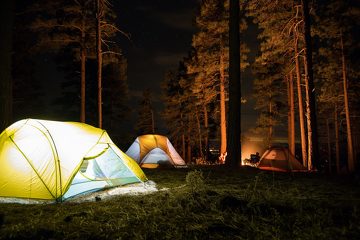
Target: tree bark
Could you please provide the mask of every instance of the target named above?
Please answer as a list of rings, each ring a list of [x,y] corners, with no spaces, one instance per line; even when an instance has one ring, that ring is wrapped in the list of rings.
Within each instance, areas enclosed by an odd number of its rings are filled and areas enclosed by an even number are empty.
[[[223,52],[221,49],[220,60],[220,133],[221,139],[220,154],[225,154],[227,150],[227,143],[226,124],[226,118],[225,89],[225,78],[224,61],[224,57]]]
[[[81,97],[80,102],[81,100],[80,113],[80,122],[85,123],[86,121],[86,74],[86,58],[85,37],[85,30],[84,32],[85,26],[85,17],[83,12],[82,24],[81,41],[81,50],[80,48],[81,54]]]
[[[270,148],[272,144],[273,128],[273,110],[272,101],[272,97],[270,97],[269,104],[269,120],[268,137],[268,144],[267,142],[268,148]]]
[[[11,124],[12,120],[13,105],[12,84],[12,75],[11,71],[12,65],[12,48],[13,34],[14,6],[14,1],[6,0],[5,3],[2,3],[0,14],[0,34],[1,38],[0,45],[0,50],[1,54],[0,59],[1,64],[0,65],[0,133]]]
[[[288,97],[288,140],[289,152],[293,155],[295,155],[295,130],[294,126],[295,122],[294,111],[294,95],[293,82],[293,78],[292,71],[289,75],[285,77],[286,79],[287,84],[288,88],[287,87]]]
[[[96,38],[97,58],[97,70],[98,90],[98,128],[102,128],[103,119],[102,118],[102,57],[101,36],[101,21],[103,17],[103,0],[97,0],[96,3],[96,8],[97,12],[96,19],[96,26],[97,24],[96,31]]]
[[[308,156],[305,167],[306,166],[308,170],[311,170],[312,168],[312,158],[313,154],[311,154],[312,152],[312,145],[313,147],[312,141],[312,137],[311,118],[310,99],[309,90],[309,86],[307,78],[308,73],[306,63],[306,57],[304,57],[305,81],[305,90],[306,98],[305,102],[306,110],[307,130],[307,144],[308,142],[307,156]]]
[[[203,160],[203,151],[202,140],[201,125],[199,115],[197,109],[196,111],[196,119],[198,131],[198,135],[199,149],[200,156]]]
[[[335,138],[336,156],[336,170],[339,175],[340,172],[340,151],[339,134],[339,130],[338,115],[337,104],[335,104],[334,112],[334,116],[335,134]]]
[[[285,76],[285,80],[287,84],[287,93],[288,109],[287,108],[288,114],[288,144],[289,152],[292,145],[291,130],[291,106],[290,87],[290,81],[288,76]]]
[[[187,155],[188,163],[191,163],[192,161],[192,152],[191,141],[191,137],[190,128],[188,128],[187,141]]]
[[[206,150],[205,160],[208,160],[209,154],[209,131],[208,120],[208,116],[207,107],[205,103],[204,103],[203,107],[204,117],[205,136],[204,143]]]
[[[240,43],[239,20],[239,12],[240,12],[238,0],[230,0],[230,8],[229,31],[229,108],[227,136],[228,150],[227,159],[226,163],[228,167],[234,168],[238,167],[241,163],[241,95],[240,72]]]
[[[182,157],[184,160],[186,155],[186,151],[185,148],[186,150],[185,134],[183,115],[183,113],[180,114],[181,120],[181,126],[182,132],[181,136],[182,142]]]
[[[185,151],[186,147],[185,134],[183,134],[181,135],[182,147],[182,158],[185,159],[187,158],[185,158],[186,154],[185,156],[186,152],[186,149]]]
[[[327,138],[328,157],[328,170],[330,174],[332,171],[332,161],[331,144],[330,128],[330,124],[329,119],[326,119]]]
[[[295,156],[295,122],[294,103],[294,94],[293,79],[293,75],[291,71],[289,78],[289,82],[290,100],[290,142],[291,144],[289,148],[290,153],[294,155],[292,156]]]
[[[155,131],[155,125],[154,112],[152,108],[151,111],[151,120],[152,124],[151,122],[152,126],[152,132],[154,135]]]
[[[304,120],[304,115],[303,100],[301,86],[301,79],[300,64],[298,54],[298,36],[296,36],[294,47],[295,54],[296,74],[297,95],[298,97],[299,116],[300,132],[301,141],[302,157],[302,161],[304,166],[306,166],[307,158],[307,153],[306,136]]]
[[[314,163],[314,165],[318,170],[320,167],[319,163],[318,144],[317,123],[315,102],[316,100],[314,83],[313,74],[312,51],[311,40],[311,29],[309,12],[308,5],[308,0],[302,0],[303,15],[304,21],[305,50],[306,62],[305,66],[307,70],[306,78],[305,78],[308,83],[308,88],[307,90],[309,98],[309,110],[310,110],[308,118],[309,120],[309,127],[308,132],[311,138],[311,142],[312,143],[308,142],[309,146],[309,150],[308,154],[309,162],[308,168],[310,171],[312,163]]]
[[[347,80],[346,65],[345,60],[344,49],[342,31],[341,32],[340,37],[341,35],[340,44],[341,42],[342,66],[343,87],[344,93],[344,100],[345,110],[347,130],[347,143],[348,163],[348,168],[349,172],[354,172],[355,170],[354,155],[352,137],[351,124],[349,107],[348,92]]]

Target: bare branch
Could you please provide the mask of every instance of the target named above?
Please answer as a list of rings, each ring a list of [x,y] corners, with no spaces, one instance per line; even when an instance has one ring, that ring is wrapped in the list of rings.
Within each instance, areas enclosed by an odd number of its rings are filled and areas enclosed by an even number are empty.
[[[101,53],[104,55],[105,54],[112,54],[120,56],[122,56],[122,54],[117,52],[111,51],[106,51]]]

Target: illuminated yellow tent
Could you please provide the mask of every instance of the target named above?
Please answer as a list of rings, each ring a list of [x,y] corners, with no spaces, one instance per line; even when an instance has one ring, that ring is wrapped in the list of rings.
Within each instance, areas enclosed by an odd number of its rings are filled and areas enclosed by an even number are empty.
[[[182,167],[186,166],[185,162],[177,152],[167,137],[161,135],[150,134],[137,137],[136,139],[125,153],[135,160],[141,167],[148,168],[154,168],[167,166]]]
[[[61,201],[76,195],[83,193],[125,184],[146,181],[147,179],[143,172],[136,162],[120,150],[111,140],[106,131],[86,124],[74,122],[63,122],[29,119],[16,122],[1,133],[0,138],[0,197],[52,200]]]

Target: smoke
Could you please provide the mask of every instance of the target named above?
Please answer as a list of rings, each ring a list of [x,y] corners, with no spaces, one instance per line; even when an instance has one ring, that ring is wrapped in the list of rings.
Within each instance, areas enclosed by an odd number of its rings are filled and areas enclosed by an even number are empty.
[[[245,140],[243,137],[242,142],[242,162],[246,159],[250,159],[250,155],[259,152],[260,156],[264,153],[266,149],[262,140],[246,138]]]

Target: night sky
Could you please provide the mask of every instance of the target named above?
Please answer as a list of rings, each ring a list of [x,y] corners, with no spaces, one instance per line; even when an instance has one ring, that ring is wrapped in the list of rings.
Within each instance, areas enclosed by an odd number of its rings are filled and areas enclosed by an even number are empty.
[[[117,24],[120,29],[130,35],[130,40],[119,33],[118,40],[128,62],[128,82],[130,93],[131,104],[137,108],[143,90],[147,89],[151,90],[153,103],[155,109],[155,123],[159,133],[166,134],[166,128],[165,123],[161,120],[160,113],[163,107],[161,100],[161,84],[167,71],[176,69],[180,61],[185,57],[190,49],[192,36],[197,31],[194,22],[198,3],[194,0],[169,1],[163,0],[148,1],[144,0],[136,0],[132,1],[117,1],[113,3],[117,13]],[[132,118],[136,121],[137,112],[134,110]]]
[[[130,106],[133,110],[130,122],[135,122],[137,115],[136,106],[137,108],[144,89],[148,89],[152,92],[153,102],[155,108],[156,116],[155,122],[160,133],[165,134],[166,130],[165,124],[161,119],[160,114],[163,108],[161,100],[161,82],[163,81],[165,73],[170,70],[176,70],[181,60],[187,56],[188,52],[191,48],[192,35],[198,31],[195,25],[195,18],[200,4],[198,0],[179,0],[175,1],[161,0],[134,0],[130,1],[111,1],[117,15],[117,27],[122,31],[130,35],[130,40],[119,33],[116,40],[128,61],[128,84],[130,92]],[[36,60],[37,67],[36,76],[40,79],[46,90],[44,98],[49,104],[45,105],[44,112],[52,113],[57,107],[50,103],[60,96],[61,87],[60,86],[65,77],[63,72],[59,71],[51,58],[45,55]],[[242,75],[242,95],[246,98],[248,102],[242,106],[242,128],[245,130],[253,127],[256,120],[257,114],[253,109],[254,100],[251,98],[252,92],[252,82],[253,78],[250,68],[248,68]],[[257,53],[258,43],[256,36],[257,30],[254,25],[249,25],[249,29],[241,36],[251,49],[249,59],[251,63]],[[26,7],[29,3],[23,0],[16,2],[20,9]]]
[[[160,92],[160,84],[166,71],[177,67],[180,60],[185,57],[190,49],[192,35],[197,31],[193,23],[198,5],[196,1],[192,0],[169,1],[163,0],[152,1],[140,0],[132,1],[119,1],[114,4],[118,15],[118,25],[120,29],[132,35],[130,41],[124,37],[119,36],[119,41],[124,53],[128,60],[128,71],[129,87],[135,95],[142,93],[137,92],[147,88],[152,90],[154,94]]]
[[[160,85],[163,80],[165,72],[171,70],[175,70],[180,62],[187,54],[191,47],[191,43],[192,35],[198,31],[195,25],[195,18],[200,3],[196,0],[179,0],[175,1],[159,0],[152,1],[140,0],[134,0],[132,1],[120,1],[114,2],[114,6],[118,15],[117,23],[119,28],[123,31],[131,35],[130,42],[125,36],[119,36],[119,41],[124,53],[128,60],[128,82],[132,98],[137,102],[142,93],[142,90],[149,88],[151,90],[156,109],[161,112],[162,106],[160,97],[161,91]],[[248,101],[243,107],[242,112],[244,120],[242,124],[243,129],[248,129],[254,127],[255,119],[257,115],[253,108],[254,101],[251,97],[252,92],[252,81],[253,77],[249,67],[242,76],[243,87],[242,94]],[[253,61],[257,52],[258,42],[256,37],[257,31],[254,25],[249,25],[249,28],[242,37],[252,50],[248,60]],[[157,121],[157,124],[163,125],[163,123]],[[159,114],[157,118],[159,121]]]

